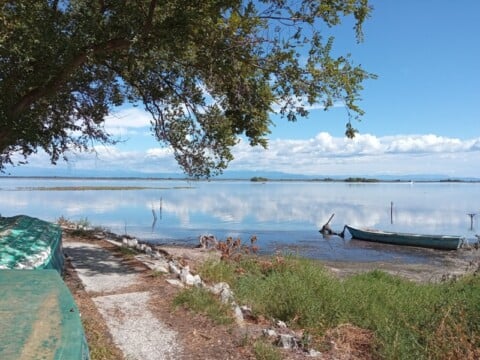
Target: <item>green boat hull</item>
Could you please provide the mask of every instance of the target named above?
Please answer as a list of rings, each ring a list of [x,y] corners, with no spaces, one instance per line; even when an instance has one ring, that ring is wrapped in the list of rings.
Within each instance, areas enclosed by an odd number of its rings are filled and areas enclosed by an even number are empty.
[[[63,270],[64,262],[64,257],[62,247],[62,233],[61,229],[58,225],[35,218],[23,215],[11,217],[0,217],[0,269],[54,269],[61,274]]]
[[[89,360],[89,352],[78,309],[70,292],[57,271],[50,269],[40,270],[0,270],[0,322],[1,326],[0,337],[0,359],[5,360],[30,359],[72,360]]]
[[[444,250],[456,250],[462,246],[464,238],[460,236],[444,235],[428,235],[420,234],[402,233],[388,232],[376,230],[367,230],[355,228],[347,225],[345,227],[354,239],[389,244],[407,246],[412,246],[428,248]]]

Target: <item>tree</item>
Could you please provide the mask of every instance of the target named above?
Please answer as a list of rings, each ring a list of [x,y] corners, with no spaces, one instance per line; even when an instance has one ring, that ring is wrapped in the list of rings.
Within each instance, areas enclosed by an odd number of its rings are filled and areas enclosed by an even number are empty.
[[[328,109],[338,100],[343,101],[348,111],[347,136],[354,137],[355,131],[350,120],[363,114],[357,103],[363,80],[374,77],[359,66],[354,66],[349,56],[332,57],[333,38],[323,38],[319,28],[339,25],[343,17],[353,17],[357,40],[362,41],[362,24],[372,11],[367,0],[307,0],[299,1],[277,0],[207,0],[199,1],[177,0],[97,0],[1,0],[0,29],[0,170],[5,170],[5,166],[26,162],[29,155],[43,148],[50,156],[53,164],[72,150],[88,150],[96,142],[111,143],[117,141],[107,133],[103,125],[105,116],[115,107],[128,102],[135,106],[142,105],[152,116],[152,132],[160,142],[173,148],[176,159],[186,173],[192,176],[210,176],[223,170],[232,158],[231,149],[242,135],[253,145],[267,146],[267,137],[271,124],[270,115],[275,109],[290,122],[308,114],[307,105],[320,102]],[[22,154],[24,160],[16,162],[13,154]]]

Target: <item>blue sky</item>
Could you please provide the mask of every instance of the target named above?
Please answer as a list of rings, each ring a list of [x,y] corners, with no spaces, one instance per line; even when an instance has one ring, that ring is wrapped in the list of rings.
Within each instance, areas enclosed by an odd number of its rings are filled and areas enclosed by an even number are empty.
[[[271,171],[319,176],[344,175],[374,176],[379,175],[436,174],[454,177],[480,177],[480,45],[480,0],[468,0],[456,2],[444,0],[376,0],[370,2],[374,7],[373,15],[364,25],[365,42],[357,45],[350,23],[333,30],[336,40],[336,49],[339,54],[351,53],[355,63],[378,75],[378,79],[365,82],[360,105],[366,112],[362,121],[353,124],[360,132],[354,140],[343,138],[348,115],[343,107],[337,107],[325,112],[319,107],[310,112],[309,118],[292,123],[273,117],[276,126],[272,128],[269,149],[252,148],[241,142],[234,150],[235,160],[231,162],[229,170],[266,172]],[[160,148],[149,131],[149,117],[138,108],[125,108],[106,120],[107,129],[115,135],[119,135],[126,141],[114,147],[97,147],[97,156],[86,154],[71,154],[69,164],[58,163],[57,169],[67,169],[72,176],[81,171],[97,172],[107,170],[127,170],[149,173],[179,172],[169,149]],[[45,155],[40,153],[31,159],[28,168],[51,168]],[[13,175],[16,169],[9,169]]]

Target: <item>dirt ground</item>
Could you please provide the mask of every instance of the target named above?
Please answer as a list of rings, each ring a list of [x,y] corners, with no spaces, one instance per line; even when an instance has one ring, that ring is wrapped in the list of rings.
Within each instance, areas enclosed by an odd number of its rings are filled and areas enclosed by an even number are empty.
[[[218,326],[214,324],[207,318],[182,308],[174,309],[171,302],[180,289],[166,282],[167,276],[154,273],[142,263],[134,258],[126,258],[117,247],[106,241],[94,237],[80,238],[66,232],[62,241],[81,241],[94,242],[111,251],[117,256],[122,257],[124,262],[136,270],[142,279],[135,287],[134,291],[151,291],[154,295],[150,303],[150,309],[158,319],[169,326],[178,334],[179,346],[183,349],[181,359],[255,359],[253,343],[262,336],[262,329],[269,328],[272,324],[264,319],[248,322],[244,328],[233,325]],[[439,281],[469,272],[478,271],[480,262],[479,252],[473,250],[467,257],[441,265],[407,265],[380,263],[325,262],[325,266],[333,273],[341,277],[364,271],[379,269],[420,282]],[[89,344],[93,344],[92,359],[123,359],[123,355],[113,342],[105,322],[96,308],[94,303],[85,290],[73,267],[67,262],[65,280],[75,299],[82,315],[82,319]],[[331,344],[336,344],[330,350],[322,353],[321,359],[369,359],[369,341],[370,335],[363,330],[346,325],[327,334],[325,340]],[[195,249],[170,247],[163,250],[176,258],[180,258],[193,269],[206,258],[206,253]],[[300,350],[282,350],[283,359],[301,359],[312,358]]]

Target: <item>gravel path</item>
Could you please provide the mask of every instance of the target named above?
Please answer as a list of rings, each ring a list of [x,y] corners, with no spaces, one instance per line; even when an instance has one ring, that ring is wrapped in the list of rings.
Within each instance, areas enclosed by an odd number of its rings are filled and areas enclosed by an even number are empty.
[[[93,299],[99,311],[106,320],[107,325],[117,345],[122,351],[127,359],[157,360],[164,359],[173,359],[177,358],[176,333],[168,328],[157,320],[150,311],[146,310],[150,296],[150,292],[135,292],[137,293],[118,294],[98,297]]]
[[[115,343],[122,351],[126,359],[149,360],[176,359],[181,350],[177,342],[177,334],[166,325],[160,322],[148,308],[148,303],[151,296],[149,291],[133,292],[128,292],[128,287],[139,281],[139,277],[135,270],[122,264],[120,260],[114,256],[108,251],[96,245],[79,242],[65,242],[64,247],[65,253],[71,257],[71,261],[76,270],[78,275],[102,316],[103,316]]]
[[[64,251],[68,256],[72,258],[72,263],[84,285],[87,292],[92,293],[103,292],[118,292],[134,284],[138,280],[138,276],[135,271],[128,267],[123,265],[112,253],[92,243],[78,242],[64,242],[63,247]]]

